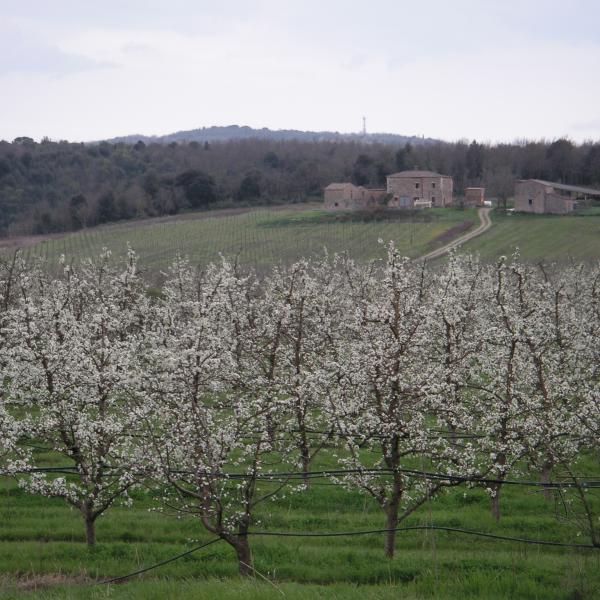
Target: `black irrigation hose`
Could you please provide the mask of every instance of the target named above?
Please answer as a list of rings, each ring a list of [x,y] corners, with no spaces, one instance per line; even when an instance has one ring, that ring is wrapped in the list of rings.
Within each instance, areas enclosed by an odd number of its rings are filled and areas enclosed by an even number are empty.
[[[406,469],[374,468],[372,469],[345,469],[303,472],[299,471],[277,472],[258,474],[197,472],[181,470],[175,470],[170,472],[179,475],[186,475],[203,476],[235,480],[243,480],[253,477],[258,480],[273,481],[283,479],[290,481],[298,480],[298,481],[349,475],[374,474],[390,474],[397,472],[421,478],[454,482],[539,487],[546,489],[583,488],[592,489],[600,488],[600,479],[585,480],[578,482],[553,482],[523,481],[504,479],[482,478]],[[77,467],[73,466],[60,467],[34,468],[15,472],[18,474],[40,473],[77,474]],[[119,467],[106,467],[116,471]],[[119,476],[106,473],[105,476]]]
[[[403,532],[424,530],[429,531],[443,531],[493,539],[501,541],[510,541],[533,545],[539,545],[585,549],[600,549],[600,547],[592,544],[578,544],[548,541],[514,537],[443,526],[424,525],[387,529],[364,530],[349,532],[278,532],[260,531],[248,532],[246,536],[277,537],[313,538],[345,537],[380,534],[392,532]],[[106,585],[120,582],[168,564],[222,540],[222,538],[214,538],[208,542],[173,557],[132,573],[107,580],[93,583],[92,585]]]
[[[261,536],[288,537],[332,537],[355,536],[374,534],[423,530],[437,530],[457,533],[506,541],[511,541],[528,544],[591,549],[600,549],[600,547],[592,544],[580,544],[557,542],[514,537],[450,527],[430,525],[422,525],[388,529],[380,529],[351,532],[304,533],[284,532],[248,532],[248,535]]]
[[[191,554],[212,544],[221,541],[221,538],[214,538],[208,542],[175,556],[146,568],[137,571],[126,575],[117,577],[107,580],[92,583],[91,585],[106,585],[121,582],[134,576],[139,575],[154,569],[165,565]]]

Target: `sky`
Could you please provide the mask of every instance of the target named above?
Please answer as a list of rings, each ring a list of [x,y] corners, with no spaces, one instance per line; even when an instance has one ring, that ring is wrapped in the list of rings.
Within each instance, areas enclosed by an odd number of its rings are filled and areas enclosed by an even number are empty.
[[[359,131],[366,115],[368,131],[420,135],[452,141],[462,139],[491,142],[568,137],[575,141],[600,140],[600,2],[596,0],[368,0],[0,0],[0,139],[11,140],[18,136],[86,141],[130,134],[159,135],[198,127],[235,124],[280,129]]]

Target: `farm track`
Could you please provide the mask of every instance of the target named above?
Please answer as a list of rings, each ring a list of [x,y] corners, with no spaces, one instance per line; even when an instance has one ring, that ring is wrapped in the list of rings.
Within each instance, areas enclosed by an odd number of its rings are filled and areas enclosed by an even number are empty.
[[[492,223],[489,215],[491,208],[480,208],[478,212],[480,223],[478,228],[454,240],[443,246],[420,257],[421,260],[432,260],[442,256],[451,250],[484,233],[491,227]]]

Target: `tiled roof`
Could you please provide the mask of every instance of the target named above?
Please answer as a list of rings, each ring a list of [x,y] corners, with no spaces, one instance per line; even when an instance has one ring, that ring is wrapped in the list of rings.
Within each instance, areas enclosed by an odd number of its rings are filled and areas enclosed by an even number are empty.
[[[354,188],[355,188],[354,184],[350,183],[332,183],[325,187],[326,190],[343,189],[345,189],[349,187]]]
[[[449,177],[432,171],[420,170],[408,170],[395,173],[388,175],[388,178],[395,178],[434,177]]]
[[[565,191],[570,191],[583,194],[592,195],[600,195],[600,190],[586,187],[576,186],[565,184],[556,183],[542,180],[533,179],[529,181],[532,181],[557,189]]]

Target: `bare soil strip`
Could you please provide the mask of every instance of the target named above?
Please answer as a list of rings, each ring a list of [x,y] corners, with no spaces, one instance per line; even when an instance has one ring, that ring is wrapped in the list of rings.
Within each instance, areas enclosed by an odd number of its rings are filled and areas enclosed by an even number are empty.
[[[0,577],[0,589],[4,589],[13,588],[17,590],[31,592],[46,589],[58,586],[90,584],[93,580],[83,575],[78,576],[74,576],[61,573],[50,573],[46,574],[34,574],[24,575],[20,577]]]

